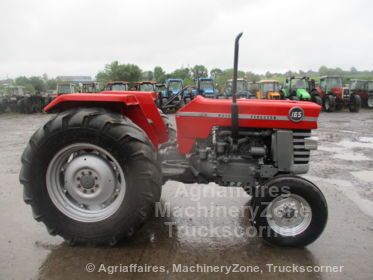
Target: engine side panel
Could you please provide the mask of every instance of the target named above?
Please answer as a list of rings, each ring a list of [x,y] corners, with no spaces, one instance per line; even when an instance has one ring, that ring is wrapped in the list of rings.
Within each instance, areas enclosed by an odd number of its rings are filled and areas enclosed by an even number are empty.
[[[84,93],[79,93],[60,95],[44,108],[44,111],[48,113],[53,112],[59,112],[70,109],[82,107],[100,107],[117,112],[129,118],[147,134],[156,150],[160,144],[168,141],[168,134],[167,129],[154,102],[152,94],[145,92],[136,92],[132,91],[128,92],[119,92],[105,91],[107,92],[93,93],[86,94]]]
[[[296,130],[309,130],[317,128],[317,121],[321,107],[315,103],[289,100],[277,100],[279,101],[269,100],[240,99],[237,101],[239,110],[239,126],[247,128],[266,128]],[[178,111],[176,115],[177,133],[179,148],[179,152],[183,154],[190,153],[194,144],[196,139],[206,139],[214,126],[225,127],[231,127],[231,100],[208,99],[199,96]],[[302,121],[298,122],[294,122],[289,119],[289,111],[294,107],[299,107],[303,109],[304,113],[304,117]]]

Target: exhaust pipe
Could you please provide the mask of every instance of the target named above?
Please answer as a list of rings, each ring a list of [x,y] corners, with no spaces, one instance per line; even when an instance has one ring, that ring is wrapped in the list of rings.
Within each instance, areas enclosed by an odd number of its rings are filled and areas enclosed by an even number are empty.
[[[233,146],[237,148],[238,140],[238,133],[239,125],[237,98],[237,84],[238,66],[239,44],[239,40],[243,34],[242,32],[237,35],[237,36],[235,40],[234,61],[233,75],[232,88],[232,99],[231,112],[232,126],[232,130]]]

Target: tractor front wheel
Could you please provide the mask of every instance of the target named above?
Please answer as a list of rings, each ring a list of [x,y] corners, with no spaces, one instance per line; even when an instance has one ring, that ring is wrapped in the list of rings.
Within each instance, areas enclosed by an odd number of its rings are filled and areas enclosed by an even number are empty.
[[[359,111],[361,107],[361,97],[359,95],[355,95],[355,94],[350,97],[350,99],[349,108],[350,112],[359,112]]]
[[[324,111],[329,112],[334,112],[336,108],[336,102],[335,97],[331,95],[327,95],[325,98],[324,102],[323,106],[324,104]]]
[[[320,190],[312,183],[304,178],[293,176],[281,176],[273,178],[259,190],[255,194],[252,204],[253,221],[258,234],[266,241],[271,244],[279,246],[294,247],[303,247],[315,241],[320,235],[326,226],[328,213],[326,200]]]
[[[142,225],[154,207],[154,203],[160,199],[162,179],[152,146],[143,131],[133,123],[121,115],[100,109],[89,108],[62,112],[37,131],[32,137],[22,157],[22,168],[19,179],[24,186],[24,199],[26,203],[31,205],[35,219],[44,223],[51,235],[60,235],[71,244],[80,243],[113,245],[123,238],[132,236],[135,231]]]
[[[369,108],[373,108],[373,96],[369,96],[367,102],[367,104]]]

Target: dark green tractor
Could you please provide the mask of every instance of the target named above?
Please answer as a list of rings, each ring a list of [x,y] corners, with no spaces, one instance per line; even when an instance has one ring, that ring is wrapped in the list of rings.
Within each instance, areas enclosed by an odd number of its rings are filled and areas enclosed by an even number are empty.
[[[289,99],[307,101],[311,101],[310,87],[309,78],[307,77],[297,77],[291,76],[293,77],[287,77],[285,81],[281,90],[281,94],[283,99]]]

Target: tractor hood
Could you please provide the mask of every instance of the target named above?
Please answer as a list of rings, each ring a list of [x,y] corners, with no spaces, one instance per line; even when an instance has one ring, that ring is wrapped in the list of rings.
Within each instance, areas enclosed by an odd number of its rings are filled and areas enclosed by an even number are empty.
[[[269,100],[247,99],[237,99],[239,118],[239,127],[297,130],[309,130],[317,128],[317,121],[321,108],[320,106],[314,103],[290,100]],[[214,126],[231,127],[231,100],[223,99],[210,99],[198,96],[194,100],[187,104],[176,113],[176,120],[178,129],[179,151],[182,153],[187,153],[191,150],[196,139],[206,139]],[[294,115],[301,118],[293,118]]]
[[[311,97],[307,90],[300,88],[296,90],[296,96],[300,98],[302,100],[310,100],[311,98]]]

